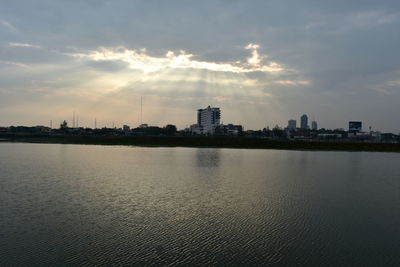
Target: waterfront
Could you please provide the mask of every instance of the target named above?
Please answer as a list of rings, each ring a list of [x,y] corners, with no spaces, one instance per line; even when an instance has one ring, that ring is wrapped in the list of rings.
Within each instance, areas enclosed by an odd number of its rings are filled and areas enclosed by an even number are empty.
[[[224,265],[317,266],[398,266],[400,262],[400,184],[399,153],[339,152],[192,148],[160,148],[42,144],[0,143],[0,185],[2,189],[0,196],[0,265],[168,265]]]
[[[5,135],[4,139],[0,138],[0,142],[13,142],[67,144],[94,145],[115,145],[136,146],[159,147],[166,147],[227,148],[262,149],[304,150],[329,151],[363,151],[386,152],[400,152],[400,143],[381,143],[359,142],[342,141],[334,140],[328,141],[280,140],[257,138],[247,138],[231,136],[114,136],[110,135],[106,136],[88,136],[48,135],[33,135]]]

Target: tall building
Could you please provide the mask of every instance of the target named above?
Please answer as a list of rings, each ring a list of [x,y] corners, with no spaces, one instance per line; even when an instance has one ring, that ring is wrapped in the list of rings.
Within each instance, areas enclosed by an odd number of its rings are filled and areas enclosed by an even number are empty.
[[[301,123],[300,125],[301,129],[308,129],[308,118],[306,114],[305,114],[301,116],[300,121],[301,119]]]
[[[296,127],[297,123],[296,120],[295,120],[292,119],[288,121],[288,124],[287,129],[290,131],[295,131],[297,127],[297,125]]]
[[[315,131],[318,130],[318,125],[316,121],[312,121],[311,124],[311,129]]]
[[[215,129],[220,123],[220,115],[221,113],[219,108],[213,108],[209,106],[207,108],[203,109],[198,109],[197,114],[197,123],[198,131],[202,134],[214,134]]]

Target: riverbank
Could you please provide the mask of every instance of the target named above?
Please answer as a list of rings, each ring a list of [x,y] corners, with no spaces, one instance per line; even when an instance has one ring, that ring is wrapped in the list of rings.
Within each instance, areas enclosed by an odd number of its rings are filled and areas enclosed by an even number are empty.
[[[68,144],[105,145],[119,145],[142,146],[169,147],[199,147],[222,148],[270,149],[299,150],[316,150],[347,151],[365,151],[388,152],[400,152],[400,144],[382,143],[346,142],[335,142],[331,141],[327,142],[317,141],[281,141],[265,139],[246,138],[225,136],[208,137],[192,136],[82,136],[60,135],[6,135],[0,137],[0,141],[5,142],[51,143]]]

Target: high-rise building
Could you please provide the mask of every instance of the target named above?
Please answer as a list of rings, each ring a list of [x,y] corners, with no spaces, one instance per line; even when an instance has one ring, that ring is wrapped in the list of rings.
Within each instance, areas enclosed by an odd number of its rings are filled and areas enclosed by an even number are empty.
[[[296,120],[291,119],[291,120],[288,121],[288,124],[287,129],[290,131],[295,131],[297,126],[295,125],[297,124]]]
[[[308,129],[308,117],[305,113],[304,115],[302,115],[300,119],[301,123],[300,125],[301,129]]]
[[[316,121],[312,121],[311,124],[311,129],[315,131],[318,130],[318,125]]]
[[[197,116],[197,125],[199,129],[202,134],[214,134],[215,129],[220,123],[220,115],[221,113],[219,108],[215,108],[208,106],[207,108],[203,109],[198,109]]]

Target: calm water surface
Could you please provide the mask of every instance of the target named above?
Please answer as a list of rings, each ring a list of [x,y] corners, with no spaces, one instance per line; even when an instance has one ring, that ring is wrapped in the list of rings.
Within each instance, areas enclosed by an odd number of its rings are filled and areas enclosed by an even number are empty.
[[[0,265],[42,265],[92,266],[97,265],[184,265],[345,266],[400,266],[400,154],[392,153],[277,151],[271,150],[118,147],[44,144],[22,144],[0,143]]]

